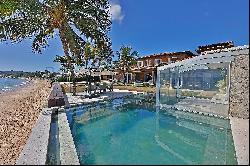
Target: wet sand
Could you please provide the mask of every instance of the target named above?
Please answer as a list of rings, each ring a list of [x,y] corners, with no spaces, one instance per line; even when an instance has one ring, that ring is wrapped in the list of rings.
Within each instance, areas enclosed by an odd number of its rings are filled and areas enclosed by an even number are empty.
[[[22,150],[38,118],[40,112],[41,112],[42,108],[46,107],[47,103],[47,98],[49,94],[50,90],[50,83],[45,80],[32,80],[26,86],[19,87],[14,90],[6,92],[1,92],[0,97],[0,165],[7,164],[15,164],[15,162]]]

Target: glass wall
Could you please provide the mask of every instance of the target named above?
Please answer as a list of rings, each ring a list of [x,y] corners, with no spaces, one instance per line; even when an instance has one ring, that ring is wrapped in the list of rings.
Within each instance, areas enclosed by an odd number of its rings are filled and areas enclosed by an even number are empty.
[[[201,56],[186,60],[173,64],[161,67],[158,70],[159,77],[157,81],[157,95],[158,93],[157,105],[163,107],[173,107],[177,109],[195,112],[201,112],[206,113],[213,114],[224,117],[228,117],[229,101],[229,92],[230,82],[229,78],[230,70],[230,61],[234,58],[231,56],[225,56],[223,53],[222,58],[218,55],[214,57]]]

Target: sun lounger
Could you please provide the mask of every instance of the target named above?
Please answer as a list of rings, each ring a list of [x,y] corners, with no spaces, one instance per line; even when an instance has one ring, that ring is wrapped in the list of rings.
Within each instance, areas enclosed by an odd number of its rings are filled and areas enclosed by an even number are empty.
[[[106,84],[106,89],[110,90],[108,91],[113,91],[113,85],[114,83],[106,80],[101,82]]]
[[[98,88],[100,92],[100,93],[105,92],[106,92],[107,87],[108,87],[106,83],[104,82],[103,82],[99,84]]]
[[[148,82],[150,86],[155,86],[153,82],[153,80],[149,80]]]
[[[134,82],[134,86],[139,87],[143,87],[144,85],[144,83],[142,82]]]
[[[91,83],[92,84],[88,85],[88,93],[92,93],[90,92],[94,91],[94,93],[96,93],[97,87],[95,84]]]

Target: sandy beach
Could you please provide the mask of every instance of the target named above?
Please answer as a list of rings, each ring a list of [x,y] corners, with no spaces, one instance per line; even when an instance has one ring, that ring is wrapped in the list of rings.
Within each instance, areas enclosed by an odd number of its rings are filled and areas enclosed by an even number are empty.
[[[30,83],[24,86],[17,88],[14,90],[0,94],[0,165],[7,164],[15,164],[15,162],[22,150],[38,118],[40,111],[46,106],[47,102],[47,98],[49,94],[50,90],[50,83],[45,80],[31,80]]]

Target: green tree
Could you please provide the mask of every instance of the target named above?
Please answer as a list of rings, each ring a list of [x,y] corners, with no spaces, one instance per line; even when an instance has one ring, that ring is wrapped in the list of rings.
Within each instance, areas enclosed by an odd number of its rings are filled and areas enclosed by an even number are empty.
[[[55,60],[54,58],[54,62],[59,62],[61,64],[61,68],[59,69],[64,73],[68,73],[66,72],[70,71],[70,67],[68,65],[67,61],[67,57],[66,56],[62,56],[56,55]],[[72,63],[74,63],[73,61]]]
[[[84,48],[84,55],[85,55],[83,59],[84,63],[85,69],[89,69],[90,76],[88,76],[88,83],[90,86],[91,82],[91,71],[94,67],[96,69],[99,68],[100,70],[100,65],[106,65],[109,63],[111,63],[112,59],[113,53],[111,49],[111,43],[107,43],[104,45],[99,45],[92,43],[88,41],[85,45]]]
[[[107,43],[110,43],[110,39],[108,38],[107,34],[110,29],[111,24],[109,12],[109,4],[108,0],[81,0],[77,1],[73,0],[3,0],[0,4],[0,41],[10,41],[14,43],[19,42],[27,38],[32,38],[32,48],[34,52],[41,53],[48,45],[48,39],[49,39],[58,34],[62,43],[64,54],[67,58],[67,62],[73,79],[73,94],[76,94],[75,81],[74,64],[71,62],[76,62],[76,64],[81,64],[81,60],[84,55],[84,50],[85,40],[89,39],[99,46],[108,45]]]
[[[220,68],[222,69],[218,69],[220,70],[220,74],[222,78],[221,80],[217,81],[216,85],[214,86],[218,87],[220,92],[226,92],[227,84],[228,77],[227,76],[227,70],[224,68]]]
[[[95,51],[94,46],[90,43],[92,42],[87,42],[84,47],[84,56],[85,54],[84,59],[85,69],[88,69],[89,67],[90,60],[91,61],[93,61],[95,57],[96,52]],[[92,63],[91,66],[93,65]]]
[[[131,66],[135,65],[137,63],[136,60],[137,56],[138,58],[138,53],[137,51],[133,51],[132,53],[132,47],[128,46],[123,46],[125,45],[121,46],[120,50],[116,53],[118,56],[118,61],[116,65],[118,65],[119,69],[121,69],[123,73],[124,81],[124,85],[125,83],[125,73],[131,70]]]
[[[0,15],[6,16],[11,14],[17,7],[18,5],[18,1],[14,0],[1,0],[0,3]]]

